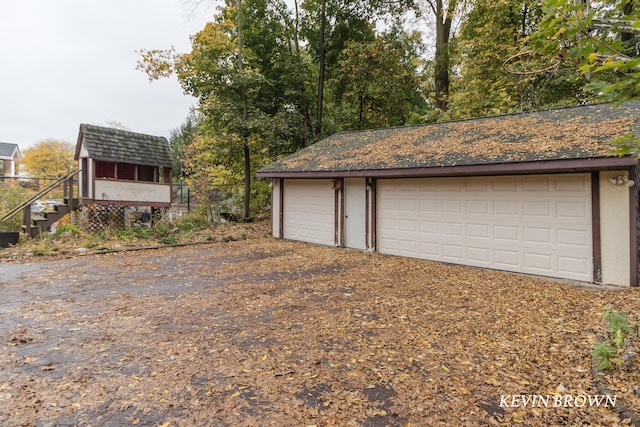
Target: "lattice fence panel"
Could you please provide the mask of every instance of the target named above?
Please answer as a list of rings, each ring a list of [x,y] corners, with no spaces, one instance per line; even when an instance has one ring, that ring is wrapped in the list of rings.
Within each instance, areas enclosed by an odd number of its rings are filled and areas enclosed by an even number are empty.
[[[84,206],[81,212],[79,212],[78,221],[80,227],[89,232],[99,232],[108,229],[121,229],[126,227],[125,207],[121,206],[114,206],[92,205],[90,206]]]

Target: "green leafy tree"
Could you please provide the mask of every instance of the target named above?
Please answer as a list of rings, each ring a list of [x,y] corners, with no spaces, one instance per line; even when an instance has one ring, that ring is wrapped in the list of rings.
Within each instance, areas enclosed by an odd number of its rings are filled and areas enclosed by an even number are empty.
[[[516,54],[525,50],[524,46],[529,36],[537,30],[542,16],[542,10],[538,3],[528,0],[476,0],[462,23],[460,32],[455,41],[454,56],[458,71],[452,85],[451,108],[446,117],[455,119],[481,116],[570,104],[574,104],[585,96],[581,90],[582,80],[576,72],[552,66],[547,72],[515,75],[505,72],[503,65],[515,71],[534,71],[558,64],[558,58],[548,59],[532,54],[516,58]],[[525,61],[528,69],[519,68]]]
[[[325,135],[341,129],[401,124],[420,116],[426,104],[423,88],[423,70],[428,69],[419,56],[418,36],[399,30],[401,19],[393,19],[392,11],[408,9],[408,1],[362,0],[355,2],[343,0],[315,0],[293,1],[293,13],[283,1],[244,0],[239,17],[236,2],[226,2],[203,29],[192,37],[192,50],[186,53],[179,53],[174,50],[142,50],[138,65],[152,80],[173,75],[177,77],[185,92],[198,98],[197,110],[201,119],[193,129],[185,129],[182,154],[177,152],[190,179],[198,181],[201,188],[226,186],[236,188],[243,185],[245,191],[244,208],[251,196],[253,171],[267,162],[306,146]],[[367,52],[378,52],[369,60],[368,67],[379,67],[374,74],[344,73],[342,68],[365,56]],[[383,18],[395,23],[393,34],[377,35],[376,24]],[[366,78],[377,80],[363,90]],[[324,8],[325,28],[320,26]],[[322,68],[327,72],[320,77]]]
[[[637,44],[640,33],[640,11],[633,8],[633,1],[628,0],[616,1],[591,1],[588,9],[585,3],[566,0],[549,0],[543,4],[544,18],[540,26],[540,31],[532,37],[531,42],[540,52],[565,59],[568,64],[575,64],[587,81],[586,88],[592,91],[602,99],[620,101],[640,99],[640,55]]]
[[[451,40],[454,33],[454,23],[461,20],[467,10],[468,0],[417,0],[413,2],[407,2],[402,5],[408,10],[414,11],[418,17],[425,20],[433,25],[434,31],[431,37],[435,42],[433,65],[433,78],[435,95],[434,104],[436,108],[442,111],[447,111],[449,107],[449,95],[451,75],[453,66],[451,59]]]
[[[424,92],[424,79],[421,71],[424,67],[424,61],[419,57],[422,50],[421,36],[417,33],[408,34],[396,27],[377,37],[372,42],[347,42],[341,53],[338,67],[342,72],[332,79],[331,83],[339,110],[337,120],[342,128],[348,130],[402,125],[406,123],[409,116],[417,111],[426,109],[426,96]]]
[[[300,129],[304,121],[306,102],[300,78],[286,78],[298,75],[297,70],[304,70],[303,57],[291,49],[292,23],[284,2],[253,0],[242,2],[242,15],[238,16],[238,7],[231,3],[221,8],[210,23],[201,31],[192,37],[192,51],[181,55],[172,50],[161,51],[155,50],[143,51],[138,67],[146,72],[151,80],[175,74],[185,91],[199,99],[198,110],[203,119],[198,125],[198,137],[190,146],[189,155],[193,157],[188,165],[191,174],[198,173],[211,179],[212,185],[240,185],[239,181],[244,183],[245,192],[243,216],[248,216],[252,170],[264,163],[266,155],[280,152],[283,147],[299,147],[305,144],[305,131]],[[292,121],[284,112],[292,114],[296,118]],[[238,31],[240,20],[242,31]]]
[[[544,16],[538,32],[532,35],[528,44],[542,54],[562,59],[564,67],[572,68],[583,76],[583,88],[599,100],[621,102],[640,99],[640,53],[638,48],[640,40],[640,11],[633,0],[623,0],[576,2],[569,0],[549,0],[543,3]],[[640,155],[640,142],[635,135],[630,134],[618,141],[620,154]]]
[[[398,23],[405,12],[414,6],[413,0],[397,0],[393,1],[381,0],[303,0],[300,33],[306,40],[309,53],[313,61],[316,82],[315,89],[316,94],[314,134],[317,139],[339,130],[335,116],[336,112],[340,114],[331,95],[336,93],[331,85],[338,80],[343,72],[341,62],[344,57],[343,52],[349,45],[358,44],[362,45],[376,41],[376,24]]]
[[[354,41],[361,42],[372,41],[375,36],[372,23],[371,13],[374,12],[366,1],[347,2],[340,0],[307,0],[302,2],[303,12],[301,33],[308,42],[308,49],[313,58],[317,75],[314,135],[318,140],[321,136],[331,133],[336,129],[332,126],[325,127],[326,122],[332,122],[331,117],[327,120],[324,114],[326,104],[331,104],[331,100],[325,97],[325,90],[326,82],[340,72],[338,68],[339,57],[347,42]]]
[[[175,162],[173,172],[175,178],[180,178],[185,176],[184,166],[186,159],[185,151],[193,142],[197,134],[199,125],[202,121],[202,117],[196,110],[192,110],[183,123],[177,128],[170,131],[169,142],[175,157],[174,156]]]
[[[477,0],[463,21],[460,32],[455,41],[454,56],[459,68],[459,74],[453,81],[449,116],[454,119],[475,117],[503,113],[516,109],[519,103],[517,82],[502,70],[502,65],[505,60],[517,52],[529,26],[529,22],[536,13],[530,9],[530,3],[510,0]]]

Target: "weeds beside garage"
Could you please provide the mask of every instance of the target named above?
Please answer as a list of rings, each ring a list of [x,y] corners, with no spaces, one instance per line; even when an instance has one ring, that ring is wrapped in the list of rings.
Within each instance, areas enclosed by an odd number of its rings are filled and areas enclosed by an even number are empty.
[[[196,214],[191,214],[182,217],[172,222],[160,221],[150,227],[108,228],[103,231],[91,233],[86,232],[71,224],[62,225],[53,233],[43,233],[32,239],[21,238],[20,243],[16,246],[0,250],[0,259],[21,259],[35,257],[49,257],[83,255],[89,253],[106,252],[139,248],[159,247],[253,239],[262,238],[269,235],[269,222],[265,221],[244,224],[232,223],[224,223],[210,224],[202,217]]]

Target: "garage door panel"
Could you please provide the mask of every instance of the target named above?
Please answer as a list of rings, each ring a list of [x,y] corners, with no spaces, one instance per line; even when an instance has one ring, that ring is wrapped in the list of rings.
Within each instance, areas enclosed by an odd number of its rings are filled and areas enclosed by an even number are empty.
[[[587,182],[583,182],[574,180],[557,180],[556,185],[556,191],[569,193],[586,191],[588,186]]]
[[[592,281],[592,244],[590,175],[586,174],[565,175],[459,178],[391,179],[378,181],[378,248],[379,252],[521,272],[588,281]],[[407,209],[381,209],[382,206],[398,206],[400,199]],[[410,231],[408,226],[415,219],[416,231]],[[410,203],[409,194],[415,196],[415,203]]]
[[[480,224],[470,223],[466,225],[467,234],[466,234],[469,239],[477,238],[485,240],[490,237],[490,226],[487,224]]]
[[[439,234],[439,223],[436,221],[420,221],[420,232],[424,234],[435,235]]]
[[[558,257],[558,269],[565,272],[569,273],[582,274],[587,274],[590,268],[589,264],[585,262],[585,260],[581,258],[563,257]]]
[[[464,251],[463,245],[443,244],[443,251],[442,255],[445,260],[454,261],[460,261],[464,259],[463,255]]]
[[[398,223],[399,230],[402,231],[409,231],[413,232],[417,231],[417,227],[416,222],[415,220],[400,220]]]
[[[501,267],[505,269],[510,270],[517,269],[521,264],[521,255],[518,251],[502,250],[494,250],[494,263],[497,267]]]
[[[420,199],[420,201],[419,208],[421,212],[428,212],[426,211],[437,212],[438,210],[438,204],[437,200],[424,199]]]
[[[399,240],[398,250],[405,253],[415,253],[417,248],[417,243],[415,240],[411,239],[405,239],[403,240]]]
[[[493,202],[493,211],[494,215],[509,216],[516,218],[519,214],[519,203],[515,201],[507,201],[499,200]]]
[[[456,222],[442,222],[442,235],[449,237],[460,237],[463,235],[462,231],[464,226],[462,223]]]
[[[434,259],[430,257],[438,257],[439,255],[439,245],[435,243],[431,243],[421,242],[420,247],[420,252],[423,256],[427,256],[432,259]]]
[[[582,229],[559,229],[557,233],[557,244],[559,245],[583,247],[589,244],[588,240],[590,237],[586,231]]]
[[[493,227],[494,235],[493,233],[494,240],[502,240],[512,242],[518,242],[520,238],[519,235],[519,228],[516,226],[494,225]]]
[[[415,212],[417,208],[418,201],[414,198],[410,199],[404,199],[404,198],[398,200],[397,207],[399,210]]]
[[[464,187],[465,191],[470,192],[476,192],[474,191],[484,192],[488,191],[488,188],[490,184],[490,181],[485,179],[481,179],[483,180],[468,181],[470,180],[464,181]]]
[[[334,206],[335,202],[335,197],[331,182],[327,180],[285,180],[283,196],[284,238],[328,245],[333,245],[335,238],[334,230],[335,218]]]
[[[441,208],[442,212],[446,213],[457,214],[461,213],[463,210],[463,201],[459,200],[442,200],[441,204]]]
[[[524,261],[525,267],[532,271],[537,271],[541,273],[548,272],[552,267],[552,259],[551,255],[547,254],[539,253],[524,253]]]
[[[463,191],[463,182],[458,180],[448,180],[446,181],[441,181],[439,184],[438,190],[441,192],[451,192],[449,191],[458,192]]]
[[[538,201],[534,202],[524,202],[523,207],[523,215],[526,217],[550,217],[552,212],[551,207],[551,203],[544,201]]]
[[[513,192],[517,190],[517,182],[510,178],[494,178],[492,182],[492,190],[495,192]]]
[[[484,200],[470,200],[466,202],[466,212],[469,214],[475,214],[486,215],[490,213],[490,209],[489,202]]]
[[[543,176],[545,177],[530,177],[525,181],[523,183],[522,187],[524,192],[540,192],[547,193],[550,189],[549,177]]]
[[[523,239],[525,243],[535,243],[533,244],[543,243],[552,244],[552,232],[549,228],[543,227],[524,227],[524,239]]]
[[[491,261],[491,252],[489,249],[482,247],[467,247],[467,258],[472,261],[477,263],[481,263],[489,265]]]
[[[564,202],[560,201],[556,203],[557,209],[556,214],[558,218],[569,218],[573,220],[578,219],[586,220],[590,217],[589,212],[587,212],[585,204],[582,202]]]

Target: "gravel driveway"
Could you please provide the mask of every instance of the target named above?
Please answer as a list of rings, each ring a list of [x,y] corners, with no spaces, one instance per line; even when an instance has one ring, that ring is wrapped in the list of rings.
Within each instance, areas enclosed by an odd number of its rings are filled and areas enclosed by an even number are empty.
[[[82,425],[213,426],[389,426],[526,424],[533,425],[620,425],[619,417],[608,408],[594,406],[572,407],[511,407],[501,404],[501,395],[592,395],[597,393],[590,371],[590,348],[602,327],[601,316],[606,303],[621,309],[637,309],[640,296],[637,290],[595,291],[532,277],[269,239],[80,257],[23,264],[0,263],[0,424],[50,426]]]

